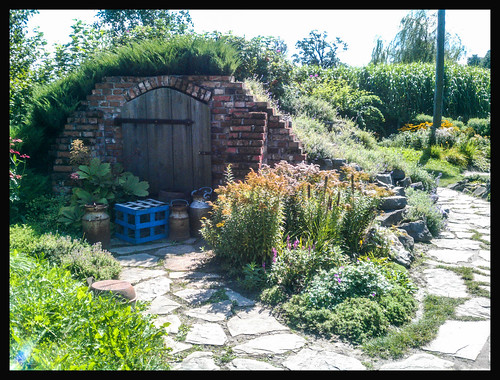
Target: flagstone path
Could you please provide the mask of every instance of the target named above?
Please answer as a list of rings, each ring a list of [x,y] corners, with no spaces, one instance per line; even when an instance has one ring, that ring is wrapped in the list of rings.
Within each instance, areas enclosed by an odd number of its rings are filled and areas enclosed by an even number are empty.
[[[358,348],[339,341],[322,339],[292,330],[275,318],[266,306],[237,292],[234,285],[225,281],[211,259],[211,251],[204,252],[199,245],[201,240],[190,239],[179,244],[161,240],[153,243],[134,246],[115,240],[110,250],[124,267],[120,278],[133,283],[139,301],[151,301],[147,313],[156,314],[155,325],[160,326],[167,321],[165,345],[172,348],[173,359],[172,370],[467,370],[490,370],[490,298],[470,295],[464,281],[458,274],[446,268],[460,266],[475,268],[474,280],[479,282],[481,287],[489,291],[490,283],[490,203],[446,188],[438,188],[438,204],[449,210],[447,230],[427,244],[415,244],[425,257],[424,264],[418,266],[415,275],[420,287],[419,297],[423,298],[426,293],[466,300],[456,310],[456,316],[443,324],[432,342],[398,360],[385,360],[370,358]]]

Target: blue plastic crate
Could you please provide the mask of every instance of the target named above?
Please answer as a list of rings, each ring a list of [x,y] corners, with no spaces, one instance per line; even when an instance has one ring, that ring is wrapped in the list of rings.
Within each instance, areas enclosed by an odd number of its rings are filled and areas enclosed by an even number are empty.
[[[115,204],[115,220],[117,227],[115,234],[117,237],[133,244],[138,244],[168,237],[169,232],[168,229],[169,212],[170,210],[168,204],[154,199],[147,199],[119,204]]]

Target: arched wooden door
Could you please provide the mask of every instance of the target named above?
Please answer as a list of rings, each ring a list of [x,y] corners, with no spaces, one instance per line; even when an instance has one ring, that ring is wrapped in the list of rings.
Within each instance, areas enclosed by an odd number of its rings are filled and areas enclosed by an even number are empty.
[[[193,190],[205,186],[211,186],[211,176],[210,111],[207,105],[189,96],[170,88],[159,88],[150,91],[130,101],[123,106],[120,120],[122,125],[123,147],[123,163],[125,170],[130,171],[141,179],[150,182],[149,194],[158,194],[160,190],[173,191],[181,191],[188,194]]]

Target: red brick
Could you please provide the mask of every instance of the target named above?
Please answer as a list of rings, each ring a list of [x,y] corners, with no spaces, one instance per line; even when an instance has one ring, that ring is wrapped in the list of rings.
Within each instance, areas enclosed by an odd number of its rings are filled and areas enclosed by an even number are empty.
[[[241,126],[241,125],[239,126],[231,126],[230,129],[231,132],[252,132],[252,126],[250,125],[245,125]]]
[[[227,95],[215,95],[212,97],[212,101],[223,101],[227,102],[231,100],[231,97]]]

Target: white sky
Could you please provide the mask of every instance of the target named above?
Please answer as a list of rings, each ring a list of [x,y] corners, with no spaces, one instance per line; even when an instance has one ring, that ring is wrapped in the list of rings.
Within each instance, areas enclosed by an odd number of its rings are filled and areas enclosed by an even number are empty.
[[[216,30],[224,33],[231,31],[236,35],[249,39],[256,36],[269,36],[280,37],[287,44],[290,55],[294,53],[295,43],[309,36],[310,30],[326,31],[328,35],[327,40],[334,41],[337,36],[349,45],[347,51],[337,51],[341,62],[354,66],[362,66],[369,63],[375,42],[378,36],[389,43],[396,35],[401,20],[409,10],[393,9],[350,10],[342,9],[266,9],[262,10],[248,9],[224,10],[204,9],[189,10],[196,32],[210,32]],[[476,54],[482,58],[490,48],[490,9],[476,10],[470,9],[458,10],[446,10],[445,31],[458,34],[467,50],[467,57]],[[78,18],[87,23],[93,23],[96,10],[56,10],[42,10],[30,20],[29,27],[39,26],[50,46],[55,42],[64,43],[68,41],[74,19]]]

